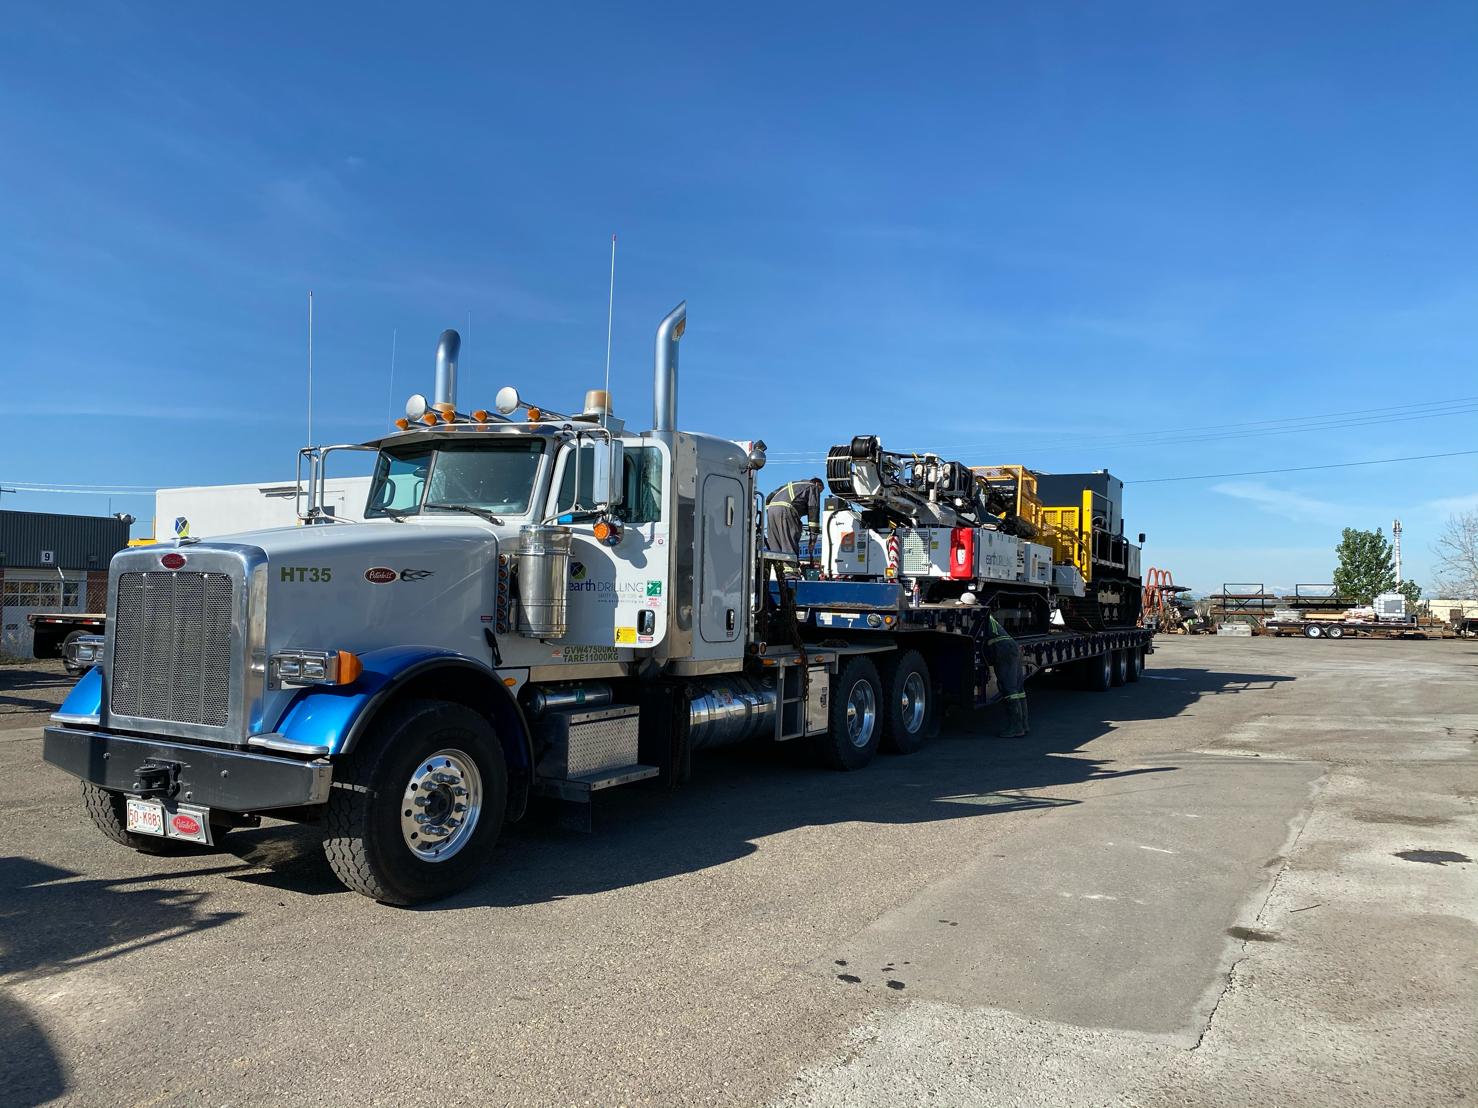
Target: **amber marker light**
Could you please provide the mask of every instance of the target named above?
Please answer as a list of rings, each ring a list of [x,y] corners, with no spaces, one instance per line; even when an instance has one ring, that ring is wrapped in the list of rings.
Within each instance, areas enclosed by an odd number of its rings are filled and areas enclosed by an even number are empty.
[[[337,674],[337,683],[343,685],[351,684],[363,673],[363,665],[361,659],[354,653],[342,650],[337,652],[338,663]]]
[[[431,412],[427,412],[422,417],[422,422],[428,426],[434,426],[437,422],[437,416]]]
[[[410,425],[409,420],[403,417],[395,419],[394,423],[397,428],[401,430],[407,430]]]
[[[593,537],[598,541],[603,543],[607,541],[612,533],[612,526],[606,521],[603,520],[596,523],[593,528]]]
[[[473,421],[480,424],[486,424],[489,420],[489,413],[485,410],[480,409],[472,412],[471,417]]]
[[[527,410],[528,421],[531,423],[536,423],[540,421],[542,416],[540,409],[531,406]]]

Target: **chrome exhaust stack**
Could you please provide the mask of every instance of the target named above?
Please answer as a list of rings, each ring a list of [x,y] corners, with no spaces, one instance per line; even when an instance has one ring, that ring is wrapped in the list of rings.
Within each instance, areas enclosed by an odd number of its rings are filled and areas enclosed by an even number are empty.
[[[433,399],[433,407],[439,411],[454,412],[456,405],[457,381],[457,365],[460,349],[460,337],[457,331],[449,329],[443,331],[437,344],[435,362],[435,383]]]
[[[677,395],[678,343],[685,331],[686,305],[686,300],[672,310],[660,323],[656,335],[653,407],[653,430],[657,432],[674,432],[677,428]]]

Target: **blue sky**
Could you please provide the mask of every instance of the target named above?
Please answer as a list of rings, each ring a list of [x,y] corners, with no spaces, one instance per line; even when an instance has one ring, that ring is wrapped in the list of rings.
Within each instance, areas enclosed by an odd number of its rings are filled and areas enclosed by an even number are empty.
[[[429,390],[435,336],[447,325],[464,330],[463,400],[483,404],[506,382],[552,406],[571,406],[603,376],[609,235],[619,233],[613,380],[618,411],[648,426],[652,329],[672,303],[688,298],[679,417],[684,428],[769,442],[772,483],[818,471],[827,445],[878,432],[887,446],[1060,471],[1106,467],[1127,480],[1297,467],[1477,448],[1478,347],[1478,8],[1471,4],[1232,4],[667,7],[624,5],[498,6],[41,4],[12,5],[0,47],[0,382],[0,484],[152,486],[283,479],[304,436],[305,296],[315,290],[315,439],[342,442],[378,434],[408,392]],[[1478,455],[1413,463],[1128,486],[1127,529],[1150,533],[1145,559],[1201,590],[1229,581],[1327,581],[1340,527],[1404,524],[1410,575],[1427,584],[1430,546],[1448,512],[1478,504]],[[106,495],[0,495],[5,507],[101,513]],[[148,519],[153,498],[118,494],[111,505]]]

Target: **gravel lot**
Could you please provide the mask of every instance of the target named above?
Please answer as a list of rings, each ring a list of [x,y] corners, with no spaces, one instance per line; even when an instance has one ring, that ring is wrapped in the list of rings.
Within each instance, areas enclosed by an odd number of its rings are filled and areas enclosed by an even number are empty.
[[[1478,811],[1478,643],[1168,638],[1138,684],[1102,694],[1033,688],[1031,738],[999,742],[996,713],[953,721],[925,751],[846,776],[818,770],[786,750],[707,757],[683,792],[628,789],[601,798],[593,836],[574,835],[538,819],[506,833],[484,881],[461,897],[420,911],[385,908],[338,889],[318,855],[315,830],[278,824],[230,835],[220,853],[149,859],[105,842],[81,812],[75,781],[40,763],[39,723],[69,684],[52,663],[0,668],[0,1099],[6,1104],[874,1104],[1474,1104],[1478,1064]]]

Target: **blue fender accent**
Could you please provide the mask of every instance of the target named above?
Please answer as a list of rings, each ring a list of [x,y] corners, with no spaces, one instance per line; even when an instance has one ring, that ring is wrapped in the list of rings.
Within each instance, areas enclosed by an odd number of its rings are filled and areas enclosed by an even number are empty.
[[[368,652],[359,656],[364,670],[352,684],[341,686],[316,686],[301,689],[283,714],[275,731],[289,739],[311,745],[327,746],[334,755],[343,752],[350,737],[376,701],[403,679],[438,663],[451,663],[467,665],[483,672],[492,680],[497,680],[491,669],[484,663],[457,652],[430,646],[397,646]]]
[[[77,718],[91,717],[95,718],[100,717],[103,691],[102,668],[95,666],[86,671],[74,686],[62,704],[57,710],[57,714]]]

